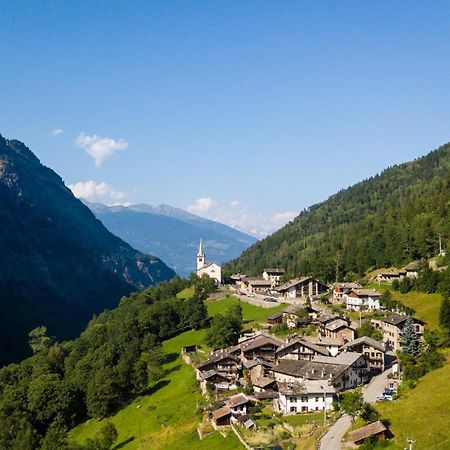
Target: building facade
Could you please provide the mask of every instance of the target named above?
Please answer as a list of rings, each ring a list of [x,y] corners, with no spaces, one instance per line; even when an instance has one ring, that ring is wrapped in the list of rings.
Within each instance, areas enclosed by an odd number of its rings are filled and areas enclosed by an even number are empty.
[[[201,239],[200,241],[199,248],[197,256],[197,276],[202,277],[200,276],[206,275],[213,279],[217,285],[222,284],[222,271],[221,266],[215,263],[206,264],[206,258],[205,253],[203,249],[203,244]]]

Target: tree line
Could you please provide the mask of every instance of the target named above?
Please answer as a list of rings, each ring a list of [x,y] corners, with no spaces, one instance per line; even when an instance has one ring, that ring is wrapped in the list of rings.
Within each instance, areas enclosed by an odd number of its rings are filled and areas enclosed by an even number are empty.
[[[215,286],[209,277],[198,278],[194,276],[189,280],[177,278],[123,298],[117,308],[111,311],[105,311],[92,319],[82,334],[75,340],[58,342],[48,335],[44,326],[31,330],[29,342],[34,355],[19,364],[12,364],[0,369],[0,446],[1,450],[62,449],[107,449],[115,440],[113,427],[107,426],[95,440],[90,440],[83,446],[75,446],[67,441],[67,430],[89,418],[103,418],[112,414],[144,391],[152,381],[156,381],[162,374],[162,366],[166,358],[161,345],[162,341],[188,329],[197,329],[208,325],[209,321],[204,301]],[[177,294],[189,286],[194,287],[194,294],[188,299],[177,298]]]
[[[257,275],[264,267],[283,266],[290,277],[305,275],[317,277],[324,282],[341,281],[364,276],[370,270],[391,266],[400,267],[408,262],[437,255],[439,247],[439,234],[447,245],[447,255],[450,254],[450,208],[448,201],[450,194],[450,144],[446,144],[425,156],[414,161],[389,168],[380,174],[339,192],[328,199],[303,211],[290,223],[272,235],[252,246],[238,258],[225,265],[225,275],[235,272]]]

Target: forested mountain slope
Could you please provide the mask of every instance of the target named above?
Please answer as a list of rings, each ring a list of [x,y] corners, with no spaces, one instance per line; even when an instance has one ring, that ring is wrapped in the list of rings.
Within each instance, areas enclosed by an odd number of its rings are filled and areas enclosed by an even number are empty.
[[[27,335],[30,330],[39,325],[47,325],[50,334],[55,335],[60,339],[76,336],[86,324],[93,314],[117,305],[120,296],[174,276],[174,272],[156,257],[142,254],[109,232],[82,202],[76,199],[57,174],[41,164],[36,156],[20,141],[7,140],[0,136],[0,329],[0,364],[21,358],[28,352]]]
[[[410,162],[394,166],[373,177],[335,194],[328,199],[305,210],[290,223],[275,233],[251,247],[238,258],[226,265],[227,272],[257,273],[265,266],[284,266],[291,275],[307,274],[319,277],[325,281],[335,280],[337,267],[340,279],[350,272],[362,275],[369,269],[391,266],[399,266],[406,262],[420,258],[436,255],[438,251],[438,234],[442,235],[444,243],[448,243],[450,236],[450,144],[446,144],[425,156]]]
[[[187,276],[196,270],[196,256],[200,239],[203,239],[204,246],[208,262],[222,263],[238,256],[251,245],[256,242],[256,238],[223,224],[199,217],[183,210],[166,205],[153,206],[144,204],[125,206],[107,206],[97,203],[91,203],[83,200],[86,204],[110,231],[141,251],[153,254],[161,258],[180,275]]]

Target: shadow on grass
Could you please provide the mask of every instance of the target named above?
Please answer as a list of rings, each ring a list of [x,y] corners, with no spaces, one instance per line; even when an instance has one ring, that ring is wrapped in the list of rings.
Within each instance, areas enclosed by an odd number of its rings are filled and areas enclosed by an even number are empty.
[[[179,358],[179,354],[177,353],[169,353],[164,356],[164,364],[170,363],[175,361]]]
[[[113,447],[113,450],[117,450],[121,449],[131,442],[135,440],[135,437],[133,436],[119,443]]]
[[[141,395],[151,395],[168,385],[170,382],[170,380],[164,379],[157,382],[157,383],[150,387],[144,390]]]
[[[182,366],[181,364],[178,364],[173,367],[164,371],[164,376],[166,376],[172,373],[173,372],[180,370]]]

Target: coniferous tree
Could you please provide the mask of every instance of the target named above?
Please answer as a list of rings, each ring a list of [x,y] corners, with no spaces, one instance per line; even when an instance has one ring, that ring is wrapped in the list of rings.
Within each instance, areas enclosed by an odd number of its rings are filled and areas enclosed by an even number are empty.
[[[450,299],[445,297],[442,301],[440,309],[439,322],[442,328],[444,328],[450,332]]]
[[[416,357],[420,355],[421,351],[421,345],[420,341],[419,336],[415,328],[414,322],[412,318],[408,318],[405,324],[401,334],[401,338],[403,343],[402,348],[405,353],[411,356]]]

